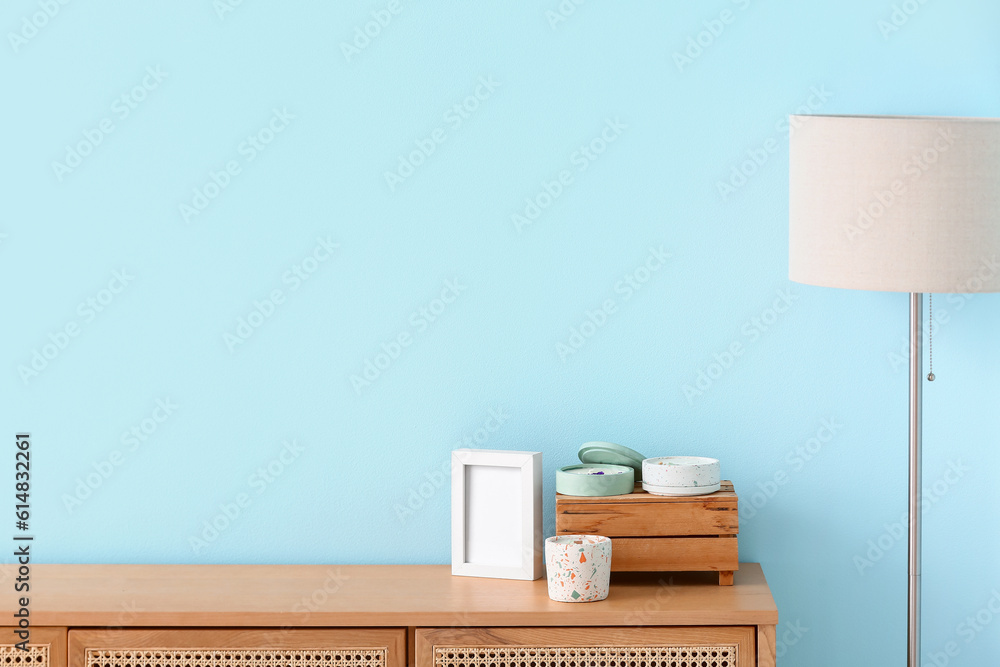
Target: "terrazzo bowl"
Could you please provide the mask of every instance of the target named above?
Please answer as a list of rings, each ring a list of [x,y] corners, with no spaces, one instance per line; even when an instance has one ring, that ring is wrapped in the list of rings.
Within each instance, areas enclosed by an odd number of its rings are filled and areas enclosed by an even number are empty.
[[[611,539],[605,536],[591,535],[563,535],[547,538],[545,542],[545,556],[548,593],[551,600],[559,602],[591,602],[607,599],[609,592],[612,550]]]
[[[643,481],[651,485],[662,487],[717,487],[720,483],[720,467],[719,460],[713,458],[689,456],[666,456],[644,459],[643,464]]]

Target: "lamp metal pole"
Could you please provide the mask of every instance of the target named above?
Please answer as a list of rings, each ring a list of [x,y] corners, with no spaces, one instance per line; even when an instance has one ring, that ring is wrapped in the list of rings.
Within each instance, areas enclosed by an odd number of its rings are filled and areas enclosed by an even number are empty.
[[[908,591],[907,666],[918,667],[920,663],[920,619],[921,601],[920,597],[921,565],[921,482],[922,386],[923,379],[922,368],[922,293],[910,293],[909,435],[908,516]]]

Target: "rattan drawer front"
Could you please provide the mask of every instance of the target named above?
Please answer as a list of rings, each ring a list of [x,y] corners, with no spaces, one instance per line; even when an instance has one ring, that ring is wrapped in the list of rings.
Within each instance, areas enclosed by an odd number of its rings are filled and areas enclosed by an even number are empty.
[[[86,649],[84,667],[204,667],[375,667],[386,667],[386,649],[353,650],[349,649],[216,649],[200,647],[177,649],[151,647],[143,649]]]
[[[20,641],[14,634],[16,628],[0,628],[4,641],[0,645],[0,666],[5,667],[66,667],[66,638],[67,632],[65,628],[31,628],[27,653],[15,647],[15,643]]]
[[[694,664],[700,667],[737,667],[738,646],[733,644],[710,646],[666,646],[662,647],[644,646],[618,647],[565,647],[557,648],[535,647],[435,648],[434,667],[587,667],[687,667]]]
[[[306,630],[126,630],[122,631],[76,630],[70,632],[70,667],[405,667],[405,630],[367,629]]]
[[[416,667],[751,667],[756,664],[754,653],[754,627],[673,627],[627,628],[609,627],[577,628],[506,628],[418,629],[416,633]]]
[[[26,652],[17,648],[12,644],[8,644],[0,645],[0,663],[17,667],[35,666],[38,667],[49,667],[51,664],[51,646],[48,644],[39,644],[32,642],[28,647],[28,651]]]

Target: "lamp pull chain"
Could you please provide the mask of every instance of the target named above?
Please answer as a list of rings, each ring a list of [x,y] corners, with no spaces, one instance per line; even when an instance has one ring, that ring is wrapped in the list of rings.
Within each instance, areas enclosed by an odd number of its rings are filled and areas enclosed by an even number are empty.
[[[933,372],[933,294],[928,294],[929,310],[928,342],[929,356],[929,371],[927,378],[928,381],[935,381],[935,376]]]

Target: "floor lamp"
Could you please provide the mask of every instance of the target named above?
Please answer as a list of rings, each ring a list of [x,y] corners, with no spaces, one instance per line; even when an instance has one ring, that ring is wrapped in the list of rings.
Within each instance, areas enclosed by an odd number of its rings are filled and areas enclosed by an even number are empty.
[[[1000,292],[1000,279],[992,264],[1000,250],[1000,119],[876,116],[796,116],[791,119],[789,218],[790,222],[789,279],[800,283],[839,288],[909,293],[910,315],[909,413],[908,666],[920,665],[921,429],[923,329],[922,302],[924,293]]]

